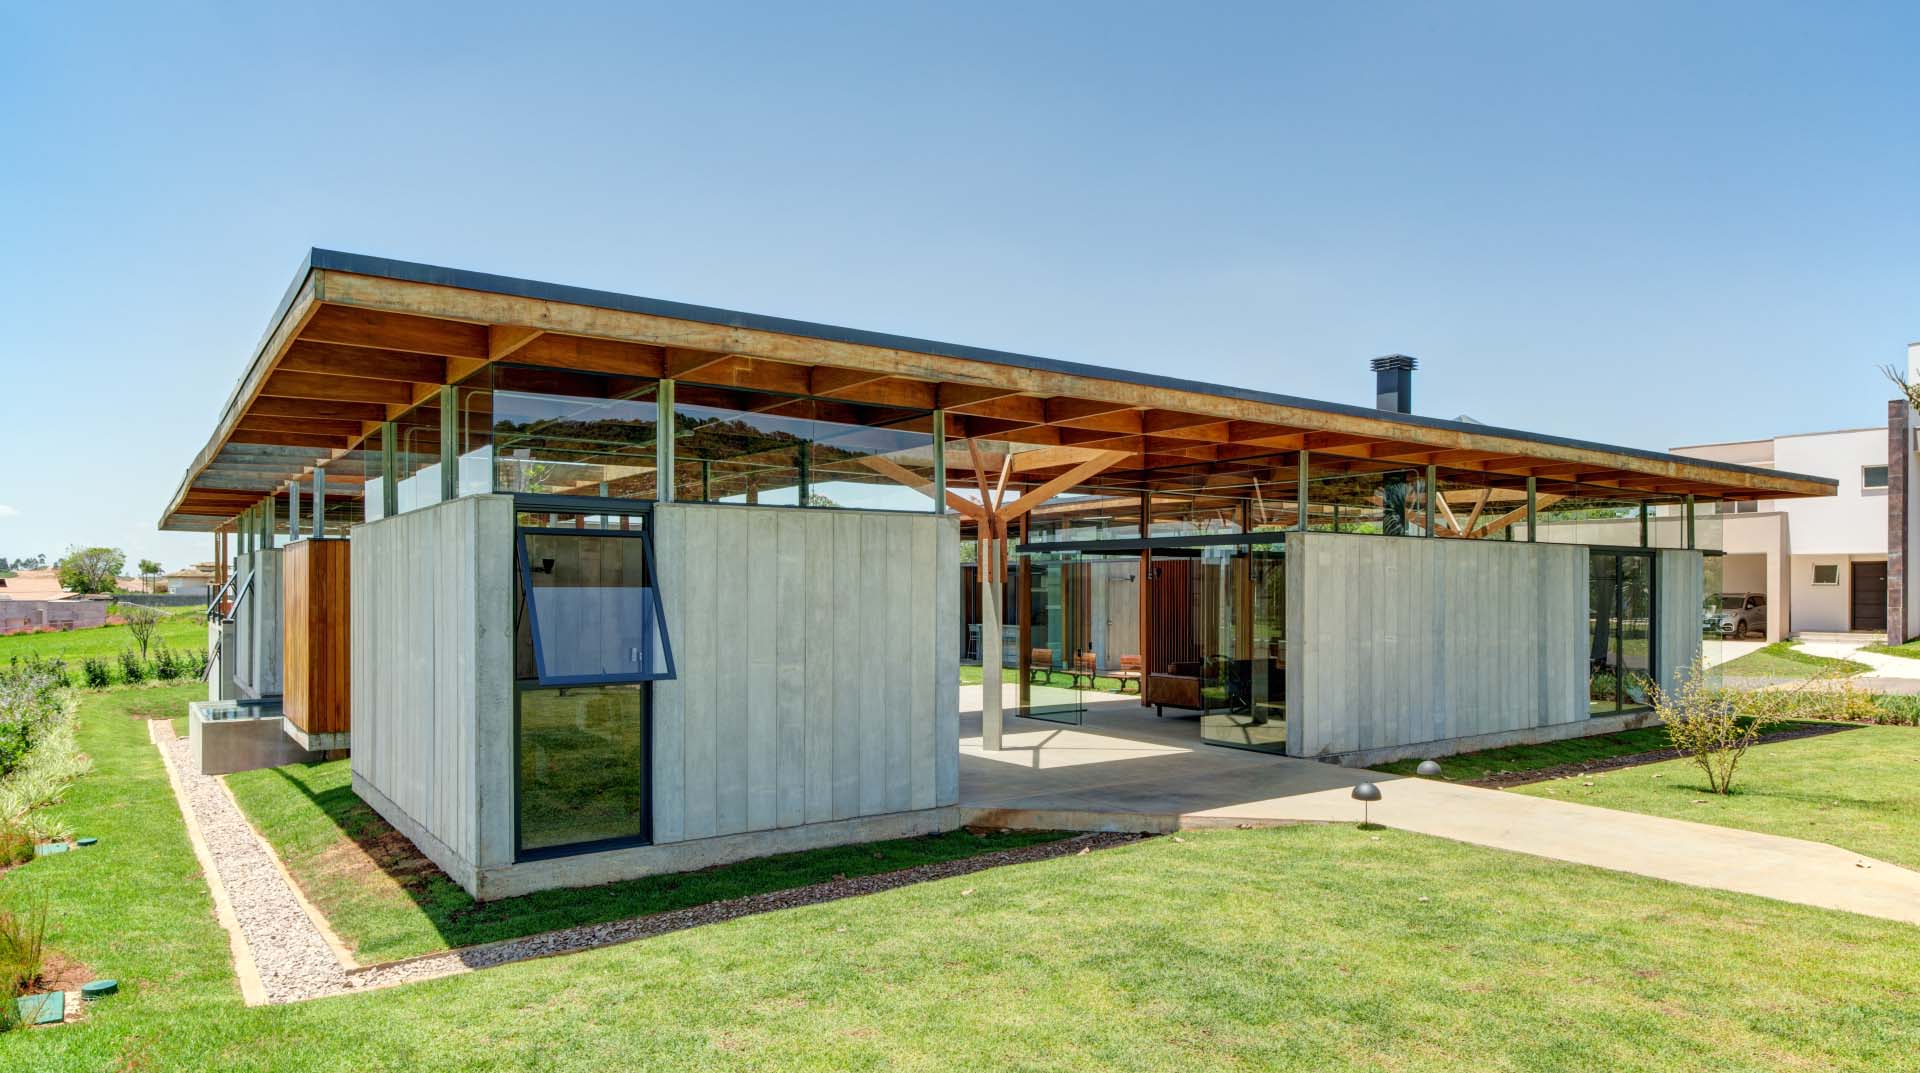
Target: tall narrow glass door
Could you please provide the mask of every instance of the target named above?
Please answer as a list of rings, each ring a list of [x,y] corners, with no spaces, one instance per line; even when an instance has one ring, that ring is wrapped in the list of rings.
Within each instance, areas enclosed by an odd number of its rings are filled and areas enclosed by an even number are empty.
[[[1200,737],[1207,743],[1270,752],[1284,752],[1286,733],[1285,677],[1286,659],[1286,591],[1282,544],[1209,548],[1193,563],[1193,621],[1202,643]]]
[[[1018,639],[1019,671],[1017,715],[1028,718],[1079,725],[1085,719],[1085,691],[1091,688],[1099,666],[1092,642],[1090,564],[1077,558],[1045,554],[1020,555]]]

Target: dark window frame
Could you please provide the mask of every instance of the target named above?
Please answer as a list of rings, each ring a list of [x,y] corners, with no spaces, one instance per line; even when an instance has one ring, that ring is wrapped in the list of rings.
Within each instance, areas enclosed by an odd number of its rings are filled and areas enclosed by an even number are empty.
[[[1647,661],[1646,676],[1652,682],[1659,683],[1660,594],[1658,580],[1658,552],[1664,549],[1611,545],[1589,546],[1589,590],[1593,573],[1592,561],[1595,556],[1606,555],[1615,559],[1615,606],[1613,616],[1615,634],[1611,641],[1617,641],[1624,658],[1624,615],[1619,607],[1625,596],[1625,588],[1620,583],[1619,560],[1636,557],[1645,563],[1648,606],[1647,627]],[[1653,709],[1652,703],[1629,704],[1626,689],[1626,667],[1614,667],[1615,686],[1613,711],[1589,713],[1589,718],[1640,713]],[[1588,611],[1590,617],[1595,613],[1590,603]]]
[[[535,682],[542,686],[573,686],[635,684],[674,679],[678,676],[671,641],[664,617],[664,599],[659,590],[649,524],[637,530],[588,529],[560,527],[515,527],[515,554],[522,598],[524,602],[535,661]],[[539,611],[534,597],[526,539],[528,535],[587,537],[597,539],[640,539],[652,597],[654,628],[659,635],[666,668],[659,673],[647,674],[548,676],[538,620]],[[634,514],[630,510],[605,514]]]

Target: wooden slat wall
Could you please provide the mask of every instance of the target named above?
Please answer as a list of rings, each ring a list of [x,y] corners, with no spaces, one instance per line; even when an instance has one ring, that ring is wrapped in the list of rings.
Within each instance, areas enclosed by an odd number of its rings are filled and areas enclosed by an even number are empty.
[[[654,841],[660,844],[954,804],[957,780],[958,534],[953,520],[918,515],[663,503],[653,515],[658,583],[675,649],[677,678],[654,685],[652,754]]]
[[[337,734],[350,732],[351,695],[350,684],[350,546],[346,540],[302,540],[288,546],[282,554],[283,646],[283,714],[307,734]]]
[[[1677,690],[1684,676],[1700,656],[1702,648],[1700,613],[1704,598],[1704,556],[1698,551],[1664,550],[1657,553],[1655,569],[1656,673],[1663,689]]]
[[[424,830],[438,846],[415,837],[424,852],[458,878],[472,876],[473,869],[510,863],[513,855],[511,556],[512,506],[509,496],[470,496],[356,527],[351,540],[352,770],[403,814],[409,834]]]
[[[1287,534],[1288,626],[1288,751],[1299,756],[1327,755],[1573,722],[1587,718],[1585,650],[1589,552],[1581,546],[1382,537],[1324,533]]]

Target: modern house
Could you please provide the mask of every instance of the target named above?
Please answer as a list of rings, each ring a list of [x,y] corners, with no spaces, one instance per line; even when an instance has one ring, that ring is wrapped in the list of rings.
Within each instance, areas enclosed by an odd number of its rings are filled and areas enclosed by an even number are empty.
[[[958,700],[963,542],[971,546],[981,662],[996,668],[1012,625],[1016,694],[984,689],[980,748],[999,751],[1007,719],[1098,720],[1079,682],[1052,670],[1140,668],[1141,703],[1192,719],[1194,742],[1345,762],[1601,732],[1644,721],[1648,686],[1675,683],[1700,654],[1703,581],[1728,503],[1832,495],[1834,480],[1411,414],[1412,359],[1378,360],[1375,406],[1349,405],[546,283],[317,250],[301,266],[210,435],[160,516],[162,529],[213,532],[219,580],[215,693],[279,712],[302,746],[350,749],[354,790],[476,897],[594,883],[803,847],[948,829],[961,823]],[[1116,601],[1131,601],[1132,639],[1111,627]]]
[[[1915,481],[1916,418],[1905,399],[1890,401],[1886,425],[1672,448],[1678,455],[1830,477],[1836,482],[1837,496],[1818,499],[1746,500],[1731,505],[1723,522],[1724,550],[1717,592],[1748,605],[1760,595],[1765,613],[1753,616],[1755,632],[1772,641],[1803,633],[1861,632],[1882,636],[1895,645],[1920,634],[1920,601],[1912,597],[1907,565],[1913,562],[1917,534],[1910,522],[1920,490]],[[1909,380],[1920,374],[1920,343],[1908,346]]]

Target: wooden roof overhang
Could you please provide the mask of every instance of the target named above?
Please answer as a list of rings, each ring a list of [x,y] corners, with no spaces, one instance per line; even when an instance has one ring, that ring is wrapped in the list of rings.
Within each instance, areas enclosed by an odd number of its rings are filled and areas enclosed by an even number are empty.
[[[161,515],[162,530],[219,531],[246,509],[328,464],[329,503],[358,496],[360,467],[338,465],[380,426],[492,361],[674,380],[679,383],[947,412],[949,487],[974,487],[973,469],[1011,489],[1059,491],[1062,480],[1086,473],[1102,491],[1216,492],[1256,481],[1291,482],[1299,451],[1309,450],[1314,476],[1435,465],[1494,486],[1521,486],[1531,476],[1541,489],[1633,499],[1781,499],[1835,494],[1836,481],[1815,477],[1028,356],[316,249],[301,267],[215,426]]]

